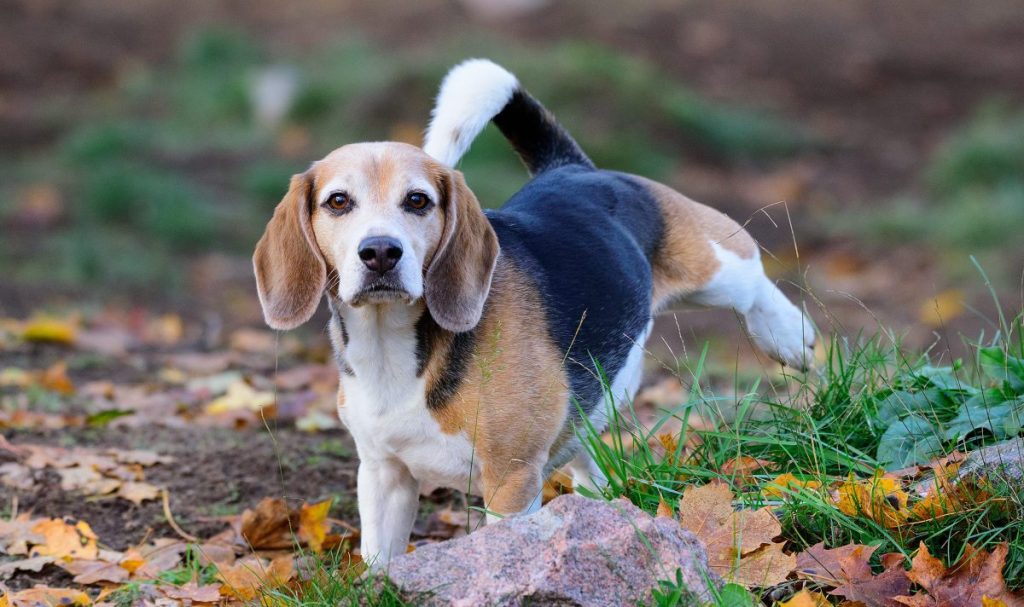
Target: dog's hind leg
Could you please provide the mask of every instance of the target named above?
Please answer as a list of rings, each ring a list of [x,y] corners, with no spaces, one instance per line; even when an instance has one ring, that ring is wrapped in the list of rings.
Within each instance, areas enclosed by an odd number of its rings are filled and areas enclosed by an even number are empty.
[[[680,299],[693,304],[735,310],[741,317],[746,330],[757,347],[779,362],[800,369],[806,369],[813,359],[814,329],[801,310],[791,303],[772,281],[765,275],[756,243],[742,227],[721,212],[691,200],[664,185],[645,179],[640,179],[661,207],[665,234],[652,262],[654,278],[654,311],[661,309],[672,301]]]

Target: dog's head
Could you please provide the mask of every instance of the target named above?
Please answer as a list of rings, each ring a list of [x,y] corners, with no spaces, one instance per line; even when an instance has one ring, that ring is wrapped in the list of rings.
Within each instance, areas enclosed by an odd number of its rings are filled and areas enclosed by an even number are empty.
[[[316,163],[307,172],[294,176],[255,250],[253,259],[259,296],[267,324],[276,329],[292,329],[311,318],[326,289],[350,306],[376,305],[397,302],[413,303],[422,297],[435,320],[445,329],[458,332],[472,329],[480,319],[499,249],[497,237],[461,174],[438,163],[414,146],[398,143],[365,143],[343,146]]]

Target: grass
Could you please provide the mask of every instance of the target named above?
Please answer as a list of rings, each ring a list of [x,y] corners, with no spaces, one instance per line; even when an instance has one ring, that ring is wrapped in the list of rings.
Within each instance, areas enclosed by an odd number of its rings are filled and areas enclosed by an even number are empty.
[[[969,450],[1019,434],[1024,413],[1024,348],[1021,344],[1022,317],[1002,322],[996,335],[970,343],[974,359],[936,367],[928,354],[909,355],[889,333],[855,340],[832,338],[823,363],[810,375],[790,376],[780,386],[758,382],[715,392],[706,374],[706,349],[683,382],[691,387],[687,402],[674,410],[663,410],[652,425],[641,424],[633,407],[611,412],[612,430],[602,438],[589,427],[583,433],[587,448],[609,480],[604,498],[624,497],[653,515],[662,499],[674,507],[687,486],[722,480],[736,492],[739,508],[772,506],[781,521],[789,551],[800,551],[822,541],[829,547],[858,543],[881,546],[876,555],[895,551],[911,557],[921,542],[948,563],[958,560],[967,544],[986,549],[1005,541],[1011,546],[1004,574],[1009,588],[1024,588],[1024,494],[1019,486],[992,481],[976,501],[937,517],[912,518],[900,526],[885,525],[869,516],[845,514],[837,508],[828,489],[851,479],[869,479],[879,470],[895,470],[928,462],[956,450]],[[788,472],[805,481],[817,481],[823,489],[789,489],[780,497],[763,493],[772,478]],[[727,463],[743,456],[767,461],[766,467],[752,474],[723,473]],[[687,430],[696,417],[703,420],[705,429]],[[683,429],[672,434],[664,429],[674,425]]]

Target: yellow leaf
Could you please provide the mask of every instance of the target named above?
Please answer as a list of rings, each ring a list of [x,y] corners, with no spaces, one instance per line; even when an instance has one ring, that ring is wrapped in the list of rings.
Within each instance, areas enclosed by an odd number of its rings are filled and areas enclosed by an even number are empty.
[[[840,511],[850,516],[864,516],[884,525],[888,528],[897,528],[905,523],[910,514],[907,508],[908,495],[902,488],[899,481],[876,474],[874,478],[866,480],[857,480],[851,475],[845,483],[838,488],[835,503]]]
[[[130,482],[123,483],[117,493],[118,496],[132,502],[137,505],[141,505],[145,501],[158,499],[161,493],[161,489],[153,485],[143,482]]]
[[[294,561],[292,556],[283,556],[275,559],[268,564],[254,556],[239,562],[232,566],[222,567],[218,570],[218,578],[223,584],[220,589],[221,594],[243,601],[251,601],[264,589],[270,589],[284,585],[294,576]]]
[[[315,552],[320,552],[321,548],[329,530],[330,526],[326,519],[333,501],[332,498],[312,505],[303,504],[300,513],[300,522],[298,534],[299,539],[304,542]]]
[[[804,589],[786,601],[780,602],[779,607],[830,607],[830,604],[824,595],[818,592],[814,592]]]
[[[981,603],[982,607],[1007,607],[1005,602],[1001,600],[997,599],[990,599],[987,595],[982,597],[982,601]]]
[[[77,329],[75,324],[68,320],[42,317],[29,321],[23,328],[21,336],[24,341],[56,343],[66,345],[71,345],[76,341]]]
[[[796,490],[804,489],[813,491],[821,488],[821,482],[812,480],[801,480],[789,472],[779,475],[764,487],[763,492],[764,496],[772,496],[784,499],[791,496]]]
[[[275,395],[271,392],[263,392],[257,391],[243,381],[237,381],[229,386],[226,394],[209,403],[206,408],[206,412],[212,414],[226,413],[231,411],[244,410],[258,411],[275,403]]]
[[[59,558],[96,559],[98,555],[97,537],[88,524],[83,521],[79,521],[73,525],[60,519],[46,519],[35,524],[31,531],[45,538],[45,543],[34,546],[32,550],[32,556],[51,556]]]
[[[919,320],[923,323],[932,327],[938,327],[962,315],[964,311],[964,295],[963,291],[955,289],[945,291],[922,303],[918,312]]]

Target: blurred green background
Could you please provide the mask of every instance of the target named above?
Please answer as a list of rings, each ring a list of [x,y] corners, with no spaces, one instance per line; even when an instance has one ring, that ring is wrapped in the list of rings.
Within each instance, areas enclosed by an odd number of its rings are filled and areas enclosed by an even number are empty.
[[[793,0],[643,2],[514,0],[384,1],[109,1],[11,0],[0,5],[0,314],[20,316],[42,307],[117,302],[200,316],[215,313],[240,324],[260,321],[248,257],[291,175],[339,145],[355,141],[393,139],[419,143],[440,79],[452,63],[483,55],[505,65],[560,118],[599,165],[657,178],[734,216],[763,244],[770,275],[790,283],[784,290],[804,298],[820,326],[853,332],[880,322],[922,344],[951,329],[974,335],[993,318],[994,304],[980,266],[1007,309],[1020,310],[1024,259],[1024,73],[1024,4],[1007,0],[968,5],[952,1],[804,3]],[[462,162],[469,183],[486,206],[497,206],[527,180],[525,172],[498,133],[490,127]],[[687,331],[715,330],[723,315],[689,316]]]

